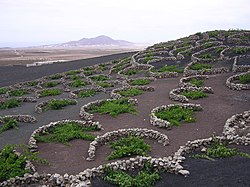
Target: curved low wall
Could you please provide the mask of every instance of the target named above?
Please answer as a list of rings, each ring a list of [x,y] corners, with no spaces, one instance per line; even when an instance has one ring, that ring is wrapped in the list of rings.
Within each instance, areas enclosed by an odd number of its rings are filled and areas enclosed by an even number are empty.
[[[38,145],[37,147],[37,142],[35,138],[36,135],[39,134],[49,131],[49,129],[53,128],[57,126],[62,125],[66,123],[74,122],[81,126],[88,127],[93,126],[97,126],[99,130],[100,129],[103,127],[97,122],[88,121],[74,120],[61,120],[63,121],[52,122],[47,125],[42,126],[40,127],[34,131],[32,133],[28,142],[28,144],[30,151],[35,152],[37,151]]]
[[[210,87],[196,87],[190,86],[192,87],[184,87],[178,88],[171,90],[169,94],[169,98],[174,101],[178,101],[184,103],[188,103],[189,101],[189,99],[185,96],[180,94],[184,91],[201,91],[205,93],[212,94],[214,93],[213,89]]]
[[[198,110],[202,110],[202,108],[200,104],[193,104],[189,103],[187,104],[174,104],[164,105],[154,108],[151,112],[150,117],[150,121],[151,125],[162,128],[165,128],[170,129],[170,122],[166,120],[159,119],[155,114],[157,112],[162,110],[166,110],[166,109],[171,107],[174,106],[179,106],[183,108],[186,108]]]
[[[148,86],[126,86],[112,90],[110,95],[111,99],[119,99],[123,97],[123,96],[119,94],[119,92],[128,90],[133,89],[138,89],[143,91],[147,91],[151,92],[154,91],[154,87]]]
[[[90,161],[94,160],[95,155],[97,147],[98,147],[107,143],[118,139],[124,137],[128,137],[129,135],[140,136],[146,138],[148,138],[153,139],[162,144],[165,146],[169,144],[169,140],[167,136],[168,135],[162,134],[160,132],[149,129],[134,128],[130,128],[128,129],[120,129],[116,131],[114,131],[108,132],[101,136],[96,137],[95,140],[90,143],[88,151],[88,156],[87,160]]]
[[[90,112],[87,112],[92,106],[97,105],[95,106],[100,106],[103,102],[108,101],[117,100],[115,99],[105,99],[103,100],[98,100],[94,101],[82,106],[80,109],[79,115],[81,119],[88,121],[93,119],[94,115],[89,113]],[[129,100],[128,98],[128,102],[130,103],[134,103],[136,106],[138,103],[137,99],[130,98]]]
[[[250,84],[246,84],[234,83],[234,81],[239,80],[239,77],[243,75],[250,74],[250,70],[249,72],[239,74],[235,75],[234,75],[230,77],[226,80],[226,86],[231,89],[234,90],[250,90]]]

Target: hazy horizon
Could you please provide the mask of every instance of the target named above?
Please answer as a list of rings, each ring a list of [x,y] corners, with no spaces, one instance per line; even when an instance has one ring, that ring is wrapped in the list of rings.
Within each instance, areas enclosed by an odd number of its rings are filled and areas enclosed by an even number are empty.
[[[106,35],[114,39],[125,40],[136,43],[154,43],[164,41],[172,40],[192,34],[209,30],[250,29],[250,24],[249,20],[250,14],[250,5],[249,0],[239,0],[236,2],[232,0],[211,0],[207,1],[203,0],[189,0],[191,1],[178,0],[174,1],[166,0],[144,1],[140,0],[134,1],[128,0],[124,1],[106,0],[107,1],[95,0],[73,0],[69,1],[65,0],[0,0],[0,18],[1,24],[0,47],[23,47],[27,46],[51,44],[64,42],[86,38],[91,38],[100,35]]]

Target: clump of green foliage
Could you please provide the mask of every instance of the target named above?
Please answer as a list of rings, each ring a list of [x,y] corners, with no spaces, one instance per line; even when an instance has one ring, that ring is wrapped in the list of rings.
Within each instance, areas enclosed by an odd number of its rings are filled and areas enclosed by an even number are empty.
[[[192,98],[190,99],[196,100],[202,98],[207,97],[209,96],[205,93],[201,91],[185,91],[180,93],[182,94],[180,95],[183,95],[187,97],[188,98]]]
[[[95,106],[95,105],[90,108],[90,112],[93,113],[108,114],[112,116],[113,117],[115,117],[122,113],[130,113],[134,114],[138,112],[135,108],[134,104],[127,101],[129,100],[125,98],[121,98],[123,99],[120,99],[108,101],[103,102],[101,105],[97,106]]]
[[[208,42],[207,41],[204,45],[205,48],[209,48],[213,46],[213,44]]]
[[[63,75],[59,74],[55,74],[49,77],[53,80],[59,79],[63,77]]]
[[[106,76],[104,75],[103,75],[99,75],[90,77],[93,81],[105,81],[110,79]]]
[[[51,82],[47,82],[43,85],[48,88],[57,86],[59,83],[60,82],[56,82],[52,81]]]
[[[83,72],[85,76],[90,76],[94,74],[94,72],[92,71],[85,71]]]
[[[106,81],[103,81],[99,82],[96,84],[104,88],[113,87],[114,85],[113,84]]]
[[[107,65],[105,64],[99,64],[98,68],[100,71],[104,71],[108,69]]]
[[[5,109],[14,108],[20,106],[21,101],[20,101],[15,98],[11,98],[13,99],[9,99],[4,101],[0,103],[0,109]]]
[[[0,88],[0,96],[2,94],[6,94],[8,90],[7,88]]]
[[[143,63],[146,63],[144,64],[149,63],[147,62],[154,59],[154,58],[152,53],[147,53],[143,61]]]
[[[27,86],[36,86],[38,83],[38,81],[31,81],[27,83]]]
[[[145,85],[150,83],[152,81],[145,79],[136,79],[132,81],[131,84],[132,85]]]
[[[95,138],[95,136],[91,134],[87,133],[87,132],[99,130],[97,126],[93,126],[87,127],[82,126],[74,122],[69,122],[52,128],[47,132],[45,132],[41,134],[35,136],[35,138],[38,142],[42,142],[51,143],[51,142],[58,143],[67,144],[72,140],[77,139],[88,140],[93,141]]]
[[[239,54],[245,54],[247,52],[247,48],[239,47],[234,47],[233,49],[233,53],[241,55]]]
[[[97,94],[95,90],[91,89],[85,91],[81,91],[76,95],[81,98],[86,97],[91,97]]]
[[[62,90],[58,89],[44,89],[46,90],[42,90],[40,93],[40,97],[53,96],[62,94]]]
[[[183,72],[183,68],[181,68],[176,65],[171,65],[169,66],[165,65],[160,68],[161,69],[155,70],[155,69],[152,71],[159,72],[175,72],[182,73]]]
[[[86,82],[82,80],[78,79],[75,80],[70,83],[70,87],[76,88],[85,86],[86,84]]]
[[[250,158],[250,154],[245,153],[241,152],[240,152],[235,148],[227,148],[225,144],[220,143],[217,139],[214,139],[212,143],[211,147],[207,148],[206,152],[203,154],[196,154],[191,157],[198,159],[200,158],[207,159],[213,161],[214,161],[215,158],[225,158],[229,157],[238,156],[236,155],[243,157]]]
[[[48,109],[54,110],[58,110],[62,109],[67,106],[70,105],[76,105],[77,103],[76,101],[72,100],[67,100],[65,99],[61,100],[53,99],[49,101],[47,105],[43,108],[43,111],[50,110]]]
[[[180,106],[177,105],[175,106],[170,107],[165,110],[160,111],[155,113],[155,115],[159,118],[163,120],[165,120],[169,121],[171,127],[174,126],[179,126],[181,121],[189,123],[197,121],[196,120],[196,118],[194,116],[194,112],[199,110],[194,110],[180,107]]]
[[[129,76],[137,74],[141,72],[141,70],[133,69],[129,69],[128,71],[124,73],[124,74]]]
[[[136,155],[147,156],[151,149],[150,145],[146,144],[143,139],[142,137],[137,137],[133,135],[131,135],[128,137],[122,138],[116,141],[110,143],[110,146],[113,150],[109,156],[108,155],[108,160],[110,160],[125,157],[132,156]]]
[[[0,152],[0,182],[5,181],[11,178],[13,178],[17,176],[22,177],[25,173],[29,173],[31,171],[26,169],[25,170],[26,161],[28,160],[43,164],[48,164],[48,161],[44,159],[39,158],[38,156],[38,152],[34,153],[29,151],[28,146],[26,145],[21,145],[15,146],[7,144]],[[21,150],[21,155],[17,156],[18,155],[13,152],[17,148]]]
[[[18,90],[13,90],[9,91],[9,95],[12,96],[22,96],[26,94],[30,94],[29,93],[27,90],[21,89],[16,89]]]
[[[80,73],[82,71],[78,70],[72,70],[65,73],[67,75],[75,75]]]
[[[194,63],[196,64],[192,64],[190,67],[191,70],[208,70],[212,68],[212,65],[210,64],[198,63]]]
[[[144,91],[136,88],[131,88],[131,89],[123,91],[117,92],[121,95],[127,97],[135,96],[140,95],[144,93]]]
[[[88,66],[86,67],[84,67],[83,70],[86,71],[91,71],[95,69],[94,67]]]
[[[221,48],[217,48],[216,50],[216,53],[221,53],[224,49],[220,47]]]
[[[18,128],[17,121],[15,119],[11,118],[4,118],[3,120],[2,118],[3,123],[4,124],[0,126],[0,134],[3,133],[3,132],[13,128],[17,128],[16,129]],[[0,119],[1,120],[1,117]]]
[[[239,76],[239,80],[241,84],[249,84],[250,82],[250,73],[246,74]]]
[[[193,78],[191,79],[190,79],[189,83],[190,83],[198,87],[202,87],[204,85],[204,81],[202,80],[200,80]]]
[[[219,31],[211,31],[208,33],[209,37],[217,37],[219,33]]]
[[[117,170],[115,171],[110,168],[111,167],[106,167],[104,170],[105,176],[102,178],[106,181],[112,184],[116,185],[120,187],[150,187],[154,186],[156,182],[160,179],[160,174],[159,172],[154,170],[152,165],[149,163],[145,163],[143,168],[140,170],[136,176],[132,176],[121,170]]]
[[[1,182],[17,176],[23,176],[24,174],[29,172],[30,171],[25,169],[26,161],[27,160],[25,156],[22,155],[18,156],[13,152],[15,147],[8,144],[1,150],[0,155],[0,180]]]
[[[78,80],[82,78],[78,75],[73,75],[69,77],[71,78],[69,79],[74,80]]]
[[[199,58],[208,59],[212,59],[214,57],[210,54],[204,54],[199,56],[201,57]]]

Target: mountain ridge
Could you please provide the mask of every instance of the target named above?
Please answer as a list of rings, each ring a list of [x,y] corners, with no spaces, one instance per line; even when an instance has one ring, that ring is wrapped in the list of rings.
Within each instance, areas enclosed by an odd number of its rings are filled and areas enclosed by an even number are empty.
[[[129,46],[134,45],[134,43],[124,40],[116,40],[108,36],[104,35],[99,35],[99,36],[92,38],[82,38],[79,40],[66,42],[64,43],[55,44],[47,45],[42,46],[44,47],[77,47],[94,46]]]

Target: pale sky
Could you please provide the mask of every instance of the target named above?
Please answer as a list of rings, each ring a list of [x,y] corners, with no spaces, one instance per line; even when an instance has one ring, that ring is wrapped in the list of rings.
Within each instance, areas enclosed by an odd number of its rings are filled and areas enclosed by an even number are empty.
[[[19,43],[23,42],[30,43],[41,43],[39,44],[58,42],[63,42],[80,39],[84,37],[94,37],[100,35],[106,35],[116,39],[122,39],[134,42],[147,42],[152,41],[156,42],[172,40],[202,31],[218,29],[229,29],[231,28],[250,29],[250,0],[0,0],[0,43]]]

